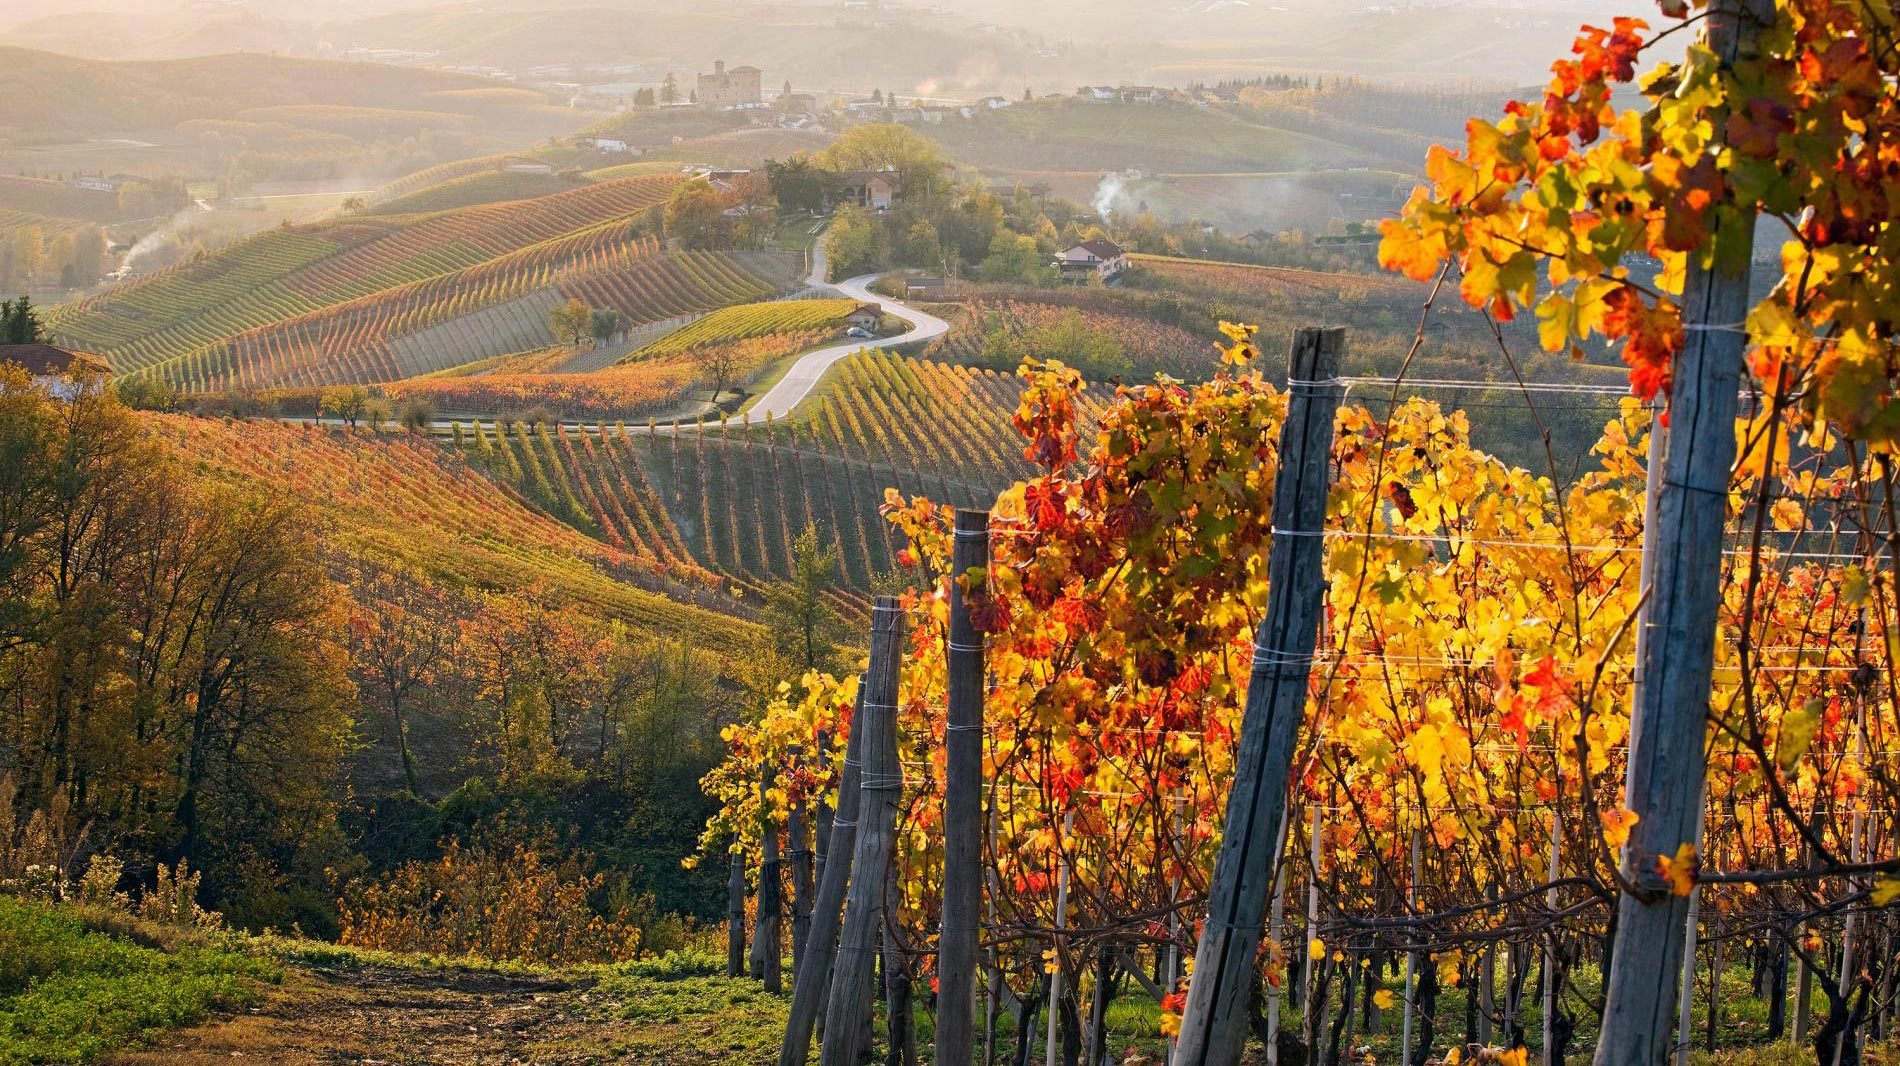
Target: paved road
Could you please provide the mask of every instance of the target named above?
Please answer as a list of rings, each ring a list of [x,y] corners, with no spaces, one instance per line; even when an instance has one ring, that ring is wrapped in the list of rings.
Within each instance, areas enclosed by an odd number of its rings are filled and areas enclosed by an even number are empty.
[[[781,421],[808,396],[831,366],[840,359],[860,351],[893,347],[936,338],[948,332],[950,325],[941,319],[870,291],[867,287],[877,275],[866,275],[834,284],[827,282],[828,265],[821,241],[814,247],[812,271],[806,282],[812,287],[832,289],[844,296],[858,301],[878,304],[887,314],[904,320],[911,327],[904,333],[893,337],[854,341],[813,351],[801,357],[778,383],[752,403],[747,410],[750,420],[762,421],[769,417]]]

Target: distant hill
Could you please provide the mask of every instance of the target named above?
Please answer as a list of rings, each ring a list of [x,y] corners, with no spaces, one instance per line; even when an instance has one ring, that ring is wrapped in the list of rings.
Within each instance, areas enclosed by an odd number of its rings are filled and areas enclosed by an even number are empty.
[[[158,61],[103,61],[19,48],[0,47],[0,167],[0,172],[56,179],[74,174],[172,176],[244,186],[264,182],[348,182],[351,189],[447,160],[524,148],[583,127],[601,115],[571,108],[541,92],[470,76],[379,64],[351,63],[244,53]]]

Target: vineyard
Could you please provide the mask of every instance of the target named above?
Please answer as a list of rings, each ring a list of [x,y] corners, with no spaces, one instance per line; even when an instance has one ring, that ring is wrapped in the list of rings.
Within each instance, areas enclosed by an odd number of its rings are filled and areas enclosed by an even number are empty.
[[[456,418],[506,418],[540,411],[563,421],[612,421],[645,417],[676,404],[680,396],[698,380],[698,366],[683,359],[660,359],[605,371],[574,373],[527,372],[510,367],[473,376],[420,377],[382,385],[384,394],[398,401],[427,397],[441,416]]]
[[[10,212],[56,219],[102,222],[116,220],[121,214],[117,196],[112,192],[77,188],[60,181],[0,174],[0,216]]]
[[[604,425],[593,432],[514,425],[461,431],[461,448],[470,459],[554,514],[630,553],[720,574],[749,589],[789,577],[792,540],[809,523],[840,550],[839,583],[860,596],[893,567],[899,543],[877,515],[888,489],[967,503],[984,501],[1032,468],[1006,442],[1019,383],[1008,375],[866,352],[839,362],[810,412],[783,423],[666,427],[649,434]],[[496,389],[487,410],[524,410],[532,402],[585,404],[588,391],[597,387],[611,395],[616,377],[683,372],[676,363],[658,360],[614,371],[526,380],[521,394],[509,395],[515,379],[497,376],[404,382],[388,389],[403,395],[426,390],[450,411],[459,397]],[[1080,398],[1086,419],[1100,413],[1108,396],[1095,389]]]
[[[1071,303],[1056,299],[1004,297],[995,299],[976,298],[966,302],[955,330],[932,344],[923,354],[928,358],[963,364],[990,365],[995,356],[985,352],[993,335],[1003,334],[1018,343],[1006,346],[1009,366],[991,369],[1010,369],[1025,356],[1041,359],[1068,358],[1060,345],[1077,332],[1109,337],[1115,350],[1127,363],[1131,379],[1146,379],[1158,372],[1187,380],[1200,380],[1212,375],[1217,360],[1212,342],[1178,326],[1162,323],[1135,313],[1094,306],[1098,301],[1084,299]]]
[[[693,349],[723,345],[778,333],[803,333],[815,331],[840,331],[842,318],[856,305],[854,300],[792,300],[725,308],[703,317],[693,323],[642,348],[634,357],[641,359],[682,353]]]
[[[155,430],[201,477],[272,486],[322,515],[335,532],[337,546],[354,554],[394,560],[457,588],[505,590],[545,597],[670,638],[688,634],[703,650],[724,652],[742,646],[749,627],[739,619],[690,606],[690,602],[718,602],[703,572],[669,565],[666,556],[607,545],[537,509],[512,488],[504,487],[427,438],[403,434],[360,435],[304,426],[156,415]]]
[[[496,168],[489,171],[453,178],[377,202],[370,212],[375,215],[423,214],[488,204],[532,199],[574,189],[577,179],[556,174],[519,173]]]
[[[1664,7],[1665,29],[1630,17],[1582,30],[1542,95],[1468,122],[1462,148],[1434,147],[1404,213],[1382,223],[1379,262],[1411,283],[1195,264],[1140,265],[1187,298],[1291,304],[1371,320],[1419,292],[1416,339],[1377,377],[1349,372],[1348,328],[1297,328],[1286,364],[1263,365],[1261,337],[1288,333],[1223,321],[1220,372],[1206,383],[1127,387],[1093,410],[1081,375],[1062,363],[1027,364],[1014,426],[1033,469],[978,510],[893,495],[883,513],[903,535],[910,587],[874,603],[864,672],[809,673],[762,699],[703,788],[720,802],[697,859],[730,871],[727,971],[780,993],[783,930],[794,931],[782,1066],[919,1058],[928,1016],[938,1063],[1253,1062],[1644,1066],[1890,1063],[1900,1046],[1900,624],[1895,307],[1873,280],[1895,274],[1893,176],[1877,159],[1900,130],[1891,19],[1846,5],[1717,1]],[[1489,340],[1492,382],[1416,375],[1433,319],[1456,300]],[[1542,430],[1534,464],[1512,464],[1473,443],[1504,394]],[[1534,407],[1571,402],[1597,425],[1592,447],[1559,456]],[[1606,349],[1622,360],[1614,384],[1547,372]],[[1638,110],[1616,103],[1647,64]]]
[[[617,224],[610,223],[577,235],[531,247],[469,268],[304,314],[237,336],[224,345],[159,366],[156,371],[195,389],[390,381],[425,374],[550,341],[546,311],[572,297],[619,313],[621,323],[632,325],[773,295],[784,283],[784,266],[767,260],[765,268],[782,267],[777,277],[752,271],[747,261],[727,253],[699,252],[660,254],[653,239],[627,238]],[[461,318],[481,315],[476,323],[462,325]]]
[[[437,297],[445,297],[443,281],[460,272],[489,266],[484,282],[499,280],[494,264],[513,255],[510,265],[525,271],[583,250],[627,245],[615,226],[665,198],[675,179],[650,176],[586,186],[522,203],[483,206],[420,218],[352,218],[300,227],[281,227],[55,311],[52,324],[66,342],[107,355],[119,374],[163,370],[191,382],[192,368],[219,364],[208,355],[238,335],[406,286],[412,298],[418,287],[435,280]],[[200,385],[210,380],[199,370]]]

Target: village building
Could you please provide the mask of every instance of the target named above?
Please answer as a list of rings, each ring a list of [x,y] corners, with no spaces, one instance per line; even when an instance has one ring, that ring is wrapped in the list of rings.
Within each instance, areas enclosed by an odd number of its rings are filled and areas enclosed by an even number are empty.
[[[1074,245],[1058,253],[1055,263],[1065,280],[1085,280],[1092,275],[1106,281],[1116,279],[1127,268],[1127,253],[1121,246],[1112,241],[1097,238]]]
[[[700,106],[725,109],[758,107],[763,105],[762,88],[762,70],[752,66],[741,66],[728,70],[723,60],[715,62],[713,74],[698,74],[695,97]]]
[[[843,321],[846,328],[855,328],[873,331],[881,324],[883,316],[882,308],[876,303],[860,303],[844,316]]]
[[[110,375],[110,364],[102,357],[92,353],[67,349],[48,344],[0,344],[0,365],[16,365],[25,369],[36,387],[43,388],[56,398],[69,400],[101,386]]]
[[[617,139],[605,138],[594,138],[591,145],[598,151],[617,154],[622,154],[630,152],[630,147],[626,141]]]
[[[856,206],[881,211],[889,210],[902,194],[900,175],[894,171],[857,171],[838,174],[832,201],[837,206]]]
[[[914,276],[906,279],[906,297],[912,299],[943,299],[947,294],[946,280],[940,276]]]

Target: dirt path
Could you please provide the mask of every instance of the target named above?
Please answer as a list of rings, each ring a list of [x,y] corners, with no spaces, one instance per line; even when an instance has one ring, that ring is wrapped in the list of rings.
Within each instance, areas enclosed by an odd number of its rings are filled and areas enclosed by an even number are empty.
[[[429,971],[368,967],[335,971],[287,965],[282,985],[267,989],[261,1001],[240,1014],[165,1034],[144,1050],[105,1059],[110,1066],[186,1066],[244,1059],[301,1066],[348,1063],[427,1064],[583,1064],[615,1060],[604,1048],[617,1026],[590,1013],[588,989],[575,983],[478,972]]]

